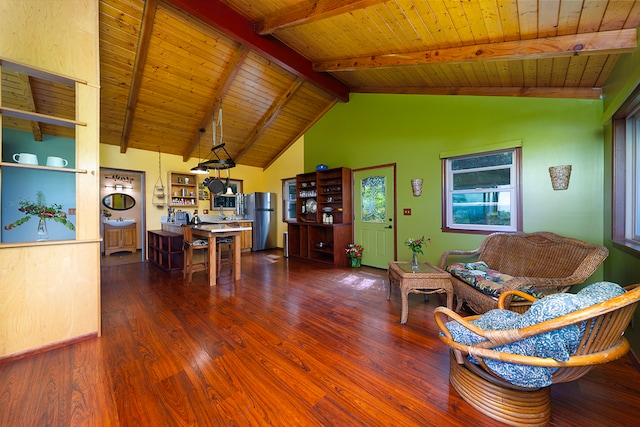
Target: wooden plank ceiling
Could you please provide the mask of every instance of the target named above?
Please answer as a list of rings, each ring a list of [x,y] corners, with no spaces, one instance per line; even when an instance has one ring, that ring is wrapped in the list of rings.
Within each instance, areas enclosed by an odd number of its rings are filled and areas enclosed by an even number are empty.
[[[618,58],[636,49],[636,30],[640,22],[640,1],[564,0],[323,0],[100,0],[101,142],[119,146],[122,153],[132,148],[175,154],[194,164],[209,155],[213,144],[212,123],[222,105],[224,146],[236,163],[266,168],[337,102],[347,102],[350,92],[556,97],[597,99],[605,82]],[[39,112],[67,105],[73,94],[3,69],[3,105],[32,108]],[[45,124],[21,123],[17,118],[11,126],[47,134],[60,130]]]

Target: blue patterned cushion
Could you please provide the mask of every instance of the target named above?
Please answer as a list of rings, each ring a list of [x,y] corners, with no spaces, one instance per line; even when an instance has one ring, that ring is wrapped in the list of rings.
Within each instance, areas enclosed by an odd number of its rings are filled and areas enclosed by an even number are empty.
[[[599,282],[588,286],[576,294],[563,293],[550,295],[535,301],[527,312],[522,315],[505,310],[491,310],[472,322],[483,330],[497,330],[518,329],[534,325],[607,300],[626,292],[619,285],[609,282]],[[578,325],[572,325],[502,346],[496,347],[495,351],[549,358],[565,362],[576,351],[583,334],[585,321]],[[553,369],[549,368],[515,364],[485,358],[486,366],[497,375],[515,385],[532,388],[545,387],[551,385]],[[455,341],[470,345],[480,342],[484,339],[455,322],[449,322],[447,326],[451,332]],[[477,363],[473,357],[469,356],[470,361]]]
[[[587,306],[596,304],[607,300],[625,293],[625,289],[617,284],[610,282],[597,282],[586,287],[577,293],[579,297],[590,302]]]
[[[484,330],[504,330],[511,329],[513,324],[521,317],[521,314],[509,310],[499,309],[494,309],[485,313],[477,319],[469,322]],[[446,324],[447,328],[451,333],[454,341],[463,344],[470,345],[478,343],[486,339],[474,333],[462,325],[455,321],[451,321]]]
[[[480,261],[472,263],[454,263],[449,265],[445,268],[449,273],[470,285],[484,294],[494,298],[498,298],[504,290],[504,284],[513,279],[513,277],[490,268],[486,263]],[[524,287],[518,290],[540,297],[536,292],[532,291],[530,287]],[[517,300],[523,300],[516,297],[513,298]]]

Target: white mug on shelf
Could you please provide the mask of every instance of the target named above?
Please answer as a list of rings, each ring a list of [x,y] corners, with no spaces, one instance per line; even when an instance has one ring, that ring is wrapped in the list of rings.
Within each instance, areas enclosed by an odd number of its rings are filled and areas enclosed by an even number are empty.
[[[65,167],[69,164],[67,160],[60,157],[50,156],[47,159],[46,165],[48,166],[55,167]]]
[[[13,160],[16,162],[21,164],[38,165],[38,160],[37,155],[29,153],[15,153],[13,156]]]

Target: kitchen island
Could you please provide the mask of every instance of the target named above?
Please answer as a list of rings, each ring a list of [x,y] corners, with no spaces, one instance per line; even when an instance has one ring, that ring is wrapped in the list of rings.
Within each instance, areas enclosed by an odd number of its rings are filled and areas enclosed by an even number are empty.
[[[252,229],[253,221],[244,219],[227,219],[223,220],[207,218],[207,214],[201,217],[202,221],[201,225],[221,225],[219,224],[225,225],[243,227],[248,227],[248,229],[242,232],[240,236],[241,252],[250,252],[252,248]],[[182,235],[181,224],[177,223],[162,222],[161,225],[162,230]]]
[[[234,237],[234,242],[233,246],[234,254],[234,280],[239,280],[241,277],[241,250],[240,237],[243,232],[247,231],[251,232],[251,227],[227,224],[203,224],[191,226],[194,237],[205,237],[208,241],[209,263],[209,285],[214,287],[217,283],[217,248],[216,239],[220,237]]]

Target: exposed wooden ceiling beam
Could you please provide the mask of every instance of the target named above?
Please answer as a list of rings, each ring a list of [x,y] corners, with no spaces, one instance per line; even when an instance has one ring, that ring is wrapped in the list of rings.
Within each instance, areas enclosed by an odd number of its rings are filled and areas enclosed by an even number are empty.
[[[270,160],[263,168],[263,170],[266,170],[281,156],[293,145],[322,117],[338,102],[335,100],[330,103],[312,120],[293,138],[290,141],[286,146],[281,149],[279,153]]]
[[[131,82],[125,115],[123,128],[120,145],[120,152],[125,153],[127,149],[130,134],[133,122],[141,84],[142,80],[142,76],[148,53],[153,24],[157,7],[157,0],[149,0],[145,2],[143,14],[138,46],[135,57]]]
[[[246,47],[241,45],[235,52],[223,74],[219,77],[223,83],[218,91],[213,97],[215,99],[207,113],[201,122],[200,127],[206,129],[213,121],[214,115],[220,106],[220,101],[228,92],[235,77],[240,70],[243,63],[249,53],[249,51]],[[183,161],[188,161],[192,155],[197,145],[199,145],[201,136],[198,128],[191,142],[183,154]]]
[[[17,79],[22,95],[25,105],[25,111],[36,112],[36,108],[31,85],[28,75],[21,73],[16,73]],[[32,131],[34,140],[39,142],[43,141],[42,130],[41,132],[40,124],[36,121],[31,120],[29,121]]]
[[[304,78],[323,90],[342,101],[347,103],[349,96],[349,88],[338,80],[327,74],[319,73],[314,70],[310,61],[290,48],[271,36],[261,36],[255,33],[253,23],[218,0],[165,0],[170,3],[216,29],[232,39],[244,44],[298,76]]]
[[[306,24],[375,5],[389,1],[390,0],[317,0],[305,4],[289,11],[284,11],[262,21],[256,24],[256,33],[260,35],[266,35],[280,29]]]
[[[371,88],[363,87],[357,87],[352,89],[352,93],[372,93],[395,94],[414,94],[437,95],[462,95],[485,96],[508,96],[527,97],[552,98],[600,99],[602,92],[601,88],[552,87],[421,87],[375,87]]]
[[[535,59],[557,57],[565,57],[574,55],[615,54],[631,52],[636,48],[636,28],[628,29],[589,33],[534,39],[493,43],[442,49],[413,52],[378,55],[355,58],[346,58],[327,61],[316,62],[312,65],[316,71],[329,72],[352,71],[373,68],[382,68],[413,65],[436,64],[451,64],[482,61],[497,61]]]
[[[259,137],[277,117],[282,109],[303,83],[302,78],[297,78],[282,97],[275,103],[271,107],[256,125],[250,135],[247,142],[236,156],[236,162],[244,156]]]

